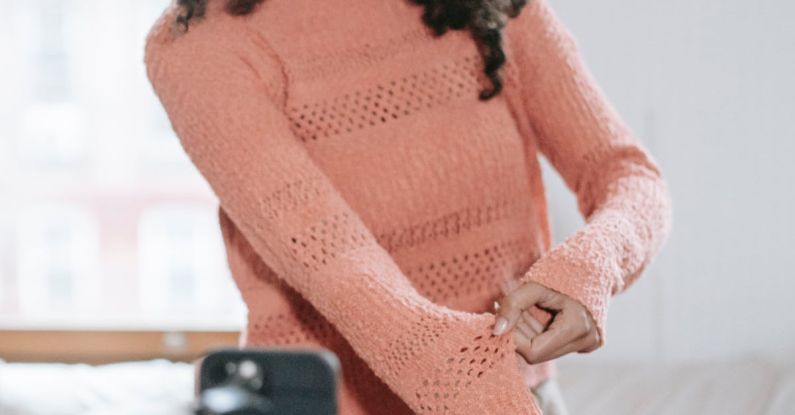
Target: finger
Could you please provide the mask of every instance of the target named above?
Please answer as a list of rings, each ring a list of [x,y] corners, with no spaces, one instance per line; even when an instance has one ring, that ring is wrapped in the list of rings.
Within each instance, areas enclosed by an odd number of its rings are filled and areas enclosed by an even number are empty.
[[[500,282],[500,288],[503,295],[506,295],[512,291],[519,286],[519,281],[513,278],[507,278],[509,279],[505,279]]]
[[[500,307],[497,313],[497,321],[494,328],[494,335],[501,335],[513,327],[523,310],[537,303],[556,304],[562,301],[551,297],[562,297],[555,292],[539,284],[531,283],[519,286],[505,296],[499,303]]]
[[[530,340],[541,332],[537,331],[527,322],[523,316],[518,319],[515,327],[519,330]]]
[[[532,314],[529,309],[525,309],[522,313],[523,319],[534,329],[536,333],[540,333],[544,331],[544,327]]]
[[[512,332],[512,334],[516,348],[515,352],[522,356],[525,360],[529,362],[525,355],[526,351],[530,349],[531,345],[531,339],[530,339],[517,330]]]
[[[556,314],[546,331],[533,338],[531,348],[529,353],[533,358],[537,360],[541,359],[546,360],[558,350],[570,343],[579,339],[588,333],[589,327],[583,327],[581,321],[571,309],[565,309]]]

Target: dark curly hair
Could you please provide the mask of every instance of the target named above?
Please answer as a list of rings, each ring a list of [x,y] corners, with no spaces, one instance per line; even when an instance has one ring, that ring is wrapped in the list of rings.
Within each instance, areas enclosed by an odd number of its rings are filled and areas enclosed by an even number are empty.
[[[425,7],[422,17],[423,22],[431,28],[437,37],[443,35],[449,29],[459,30],[468,29],[474,37],[484,61],[484,72],[492,83],[492,88],[480,92],[479,99],[487,100],[501,92],[503,82],[499,69],[504,65],[506,58],[502,45],[502,30],[509,18],[516,17],[528,0],[407,0]],[[194,18],[201,18],[205,14],[208,0],[177,0],[177,4],[183,9],[174,22],[184,31],[188,31],[188,22]],[[240,16],[250,14],[263,0],[227,0],[225,10],[230,14]]]

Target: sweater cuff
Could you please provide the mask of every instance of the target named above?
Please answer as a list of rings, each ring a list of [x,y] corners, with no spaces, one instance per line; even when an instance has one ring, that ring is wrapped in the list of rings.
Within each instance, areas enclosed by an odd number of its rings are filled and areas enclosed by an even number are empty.
[[[556,246],[536,261],[520,279],[520,283],[535,282],[560,293],[570,297],[583,305],[593,318],[599,335],[599,348],[606,343],[606,316],[609,302],[615,289],[615,282],[611,272],[605,270],[598,265],[613,262],[606,258],[603,250],[598,249],[588,238],[589,229],[587,225],[564,242]]]

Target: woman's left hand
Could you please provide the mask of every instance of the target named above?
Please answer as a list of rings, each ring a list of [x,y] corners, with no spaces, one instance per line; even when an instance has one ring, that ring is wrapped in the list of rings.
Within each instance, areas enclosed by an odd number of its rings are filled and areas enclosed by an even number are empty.
[[[494,328],[494,335],[500,335],[515,327],[513,335],[517,346],[517,352],[530,364],[535,364],[556,358],[571,352],[587,353],[599,348],[599,336],[594,320],[582,304],[570,297],[534,282],[529,282],[512,290],[496,304],[497,321]],[[526,310],[535,305],[554,314],[546,329]]]

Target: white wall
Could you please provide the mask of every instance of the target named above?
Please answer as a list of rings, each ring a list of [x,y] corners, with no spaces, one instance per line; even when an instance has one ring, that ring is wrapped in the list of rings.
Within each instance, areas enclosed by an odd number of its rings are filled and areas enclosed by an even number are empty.
[[[608,344],[589,355],[568,355],[563,359],[648,359],[671,362],[734,357],[752,353],[795,354],[795,220],[790,212],[795,212],[795,52],[795,3],[780,1],[701,0],[697,1],[605,0],[594,2],[572,0],[549,0],[556,12],[577,38],[583,56],[605,92],[660,163],[673,192],[674,228],[667,245],[634,287],[614,298],[608,316]],[[545,163],[556,242],[562,240],[582,224],[572,196]]]

